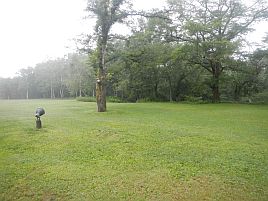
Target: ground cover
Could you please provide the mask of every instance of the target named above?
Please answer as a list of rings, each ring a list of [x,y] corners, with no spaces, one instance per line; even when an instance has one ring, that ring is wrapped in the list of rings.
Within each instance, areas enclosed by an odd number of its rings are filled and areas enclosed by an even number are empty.
[[[97,113],[95,103],[80,102],[73,100],[13,100],[0,102],[0,200],[268,200],[268,106],[262,105],[217,104],[142,103],[137,104],[119,103],[108,103],[108,113]],[[43,127],[40,131],[35,129],[34,110],[39,106],[43,106],[47,112],[42,119]]]

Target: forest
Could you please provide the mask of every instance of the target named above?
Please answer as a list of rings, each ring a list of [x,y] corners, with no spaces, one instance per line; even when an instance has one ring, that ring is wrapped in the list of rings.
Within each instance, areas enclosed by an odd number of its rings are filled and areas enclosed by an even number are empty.
[[[95,33],[86,35],[76,40],[80,43],[76,53],[71,53],[62,58],[45,61],[31,67],[22,68],[14,78],[0,78],[0,99],[24,99],[84,97],[93,96],[101,97],[112,96],[126,102],[149,101],[172,101],[209,102],[268,102],[268,32],[259,46],[252,47],[253,51],[248,51],[251,45],[247,40],[248,33],[252,32],[254,24],[268,19],[267,2],[259,0],[252,4],[237,0],[198,0],[190,1],[168,0],[165,8],[152,10],[147,12],[132,10],[131,1],[121,0],[89,0],[87,9],[89,16],[96,19]],[[112,26],[119,23],[128,26],[129,33],[121,35],[119,30],[112,30]],[[98,101],[106,102],[106,98]]]

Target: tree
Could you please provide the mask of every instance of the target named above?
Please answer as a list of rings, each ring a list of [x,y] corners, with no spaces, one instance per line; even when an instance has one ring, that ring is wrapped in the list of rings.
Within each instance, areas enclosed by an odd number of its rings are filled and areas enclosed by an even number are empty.
[[[190,96],[196,95],[197,87],[195,85],[199,86],[198,77],[196,75],[200,73],[200,69],[192,68],[188,58],[190,53],[186,46],[183,46],[176,43],[166,43],[158,30],[165,26],[163,18],[140,18],[139,22],[133,31],[133,34],[125,40],[114,40],[109,43],[109,53],[107,59],[110,61],[106,64],[109,66],[109,85],[113,86],[114,93],[110,93],[111,89],[109,87],[107,92],[126,99],[129,101],[136,101],[140,99],[159,100],[163,101],[166,100],[180,100],[190,94]]]
[[[233,57],[238,48],[241,44],[241,37],[247,34],[251,30],[251,25],[260,20],[267,19],[268,13],[268,8],[264,0],[257,0],[248,6],[244,4],[239,0],[206,0],[184,1],[180,1],[168,0],[169,3],[177,15],[171,16],[176,19],[171,25],[171,29],[169,31],[170,35],[173,39],[186,42],[192,45],[193,52],[192,57],[193,63],[198,64],[205,69],[211,74],[211,79],[210,86],[212,90],[213,98],[213,102],[220,102],[220,96],[219,85],[222,72],[227,69],[227,61]]]
[[[34,78],[33,72],[33,68],[31,67],[27,67],[29,68],[19,70],[19,75],[22,79],[22,84],[21,82],[22,86],[20,86],[24,89],[21,89],[26,91],[25,96],[26,99],[29,99],[29,90],[30,86],[33,82],[33,76]]]
[[[109,39],[109,35],[112,27],[116,22],[119,22],[127,16],[125,12],[120,8],[123,4],[128,2],[125,0],[88,0],[87,10],[94,14],[97,18],[95,30],[97,35],[97,50],[98,68],[97,72],[96,91],[96,98],[97,102],[98,112],[106,112],[106,86],[107,82],[106,77],[107,72],[106,65],[106,58],[107,44]]]
[[[93,78],[92,74],[92,69],[88,67],[87,62],[87,55],[80,54],[69,54],[68,62],[69,64],[68,69],[67,67],[68,75],[66,81],[65,81],[72,96],[73,95],[78,96],[80,97],[92,91],[92,78]]]

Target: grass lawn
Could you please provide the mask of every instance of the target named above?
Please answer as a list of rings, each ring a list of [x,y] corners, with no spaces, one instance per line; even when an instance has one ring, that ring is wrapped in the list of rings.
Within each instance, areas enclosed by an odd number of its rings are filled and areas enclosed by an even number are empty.
[[[245,200],[268,201],[268,106],[261,105],[205,104],[197,105],[161,103],[117,104],[108,104],[108,113],[96,113],[96,103],[78,102],[74,100],[39,100],[17,101],[0,101],[0,200],[73,200],[77,201],[90,200],[157,200],[161,201],[172,200]],[[40,131],[35,129],[34,111],[39,106],[45,107],[46,113],[42,118],[43,127]]]

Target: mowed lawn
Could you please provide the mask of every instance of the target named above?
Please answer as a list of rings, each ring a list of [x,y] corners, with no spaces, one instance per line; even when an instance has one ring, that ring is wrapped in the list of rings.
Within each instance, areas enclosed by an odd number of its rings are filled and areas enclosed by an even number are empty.
[[[78,102],[74,100],[33,100],[25,101],[11,101],[0,101],[0,200],[74,200],[78,201],[89,200],[187,200],[268,200],[268,106],[260,105],[216,104],[188,104],[154,103],[122,104],[108,103],[108,113],[96,113],[96,103]],[[42,118],[43,129],[39,130],[35,129],[34,111],[39,106],[45,107],[46,113]]]

